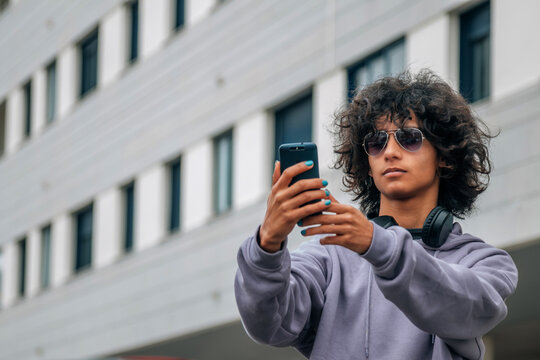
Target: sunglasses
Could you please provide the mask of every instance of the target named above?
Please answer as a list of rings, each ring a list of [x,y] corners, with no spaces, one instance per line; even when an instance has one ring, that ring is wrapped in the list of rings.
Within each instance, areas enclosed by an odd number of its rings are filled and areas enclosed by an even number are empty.
[[[375,156],[381,153],[387,145],[389,137],[389,133],[393,134],[396,141],[404,150],[411,152],[416,152],[422,147],[424,136],[421,130],[417,128],[402,128],[395,130],[382,130],[370,133],[364,137],[363,146],[366,153],[370,156]]]

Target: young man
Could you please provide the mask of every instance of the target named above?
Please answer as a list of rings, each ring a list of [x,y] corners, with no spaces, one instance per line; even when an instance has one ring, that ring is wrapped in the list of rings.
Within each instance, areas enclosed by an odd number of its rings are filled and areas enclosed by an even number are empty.
[[[518,276],[515,264],[507,253],[463,232],[459,224],[452,221],[452,216],[463,217],[471,212],[477,196],[486,189],[490,168],[487,144],[490,137],[463,98],[432,73],[425,71],[414,77],[407,73],[382,79],[360,91],[346,109],[336,116],[336,168],[343,168],[345,173],[343,183],[360,201],[360,210],[338,202],[323,187],[328,184],[321,179],[302,180],[289,187],[292,178],[312,167],[311,162],[297,164],[280,173],[279,162],[275,167],[272,187],[264,220],[256,233],[242,244],[238,256],[239,269],[235,280],[235,295],[244,326],[253,340],[276,346],[293,346],[308,358],[320,360],[373,359],[482,359],[485,352],[481,337],[506,317],[505,299],[515,291]],[[287,248],[287,236],[297,223],[308,228],[302,231],[304,236],[319,235],[290,254]],[[321,199],[318,203],[300,206],[314,199]]]

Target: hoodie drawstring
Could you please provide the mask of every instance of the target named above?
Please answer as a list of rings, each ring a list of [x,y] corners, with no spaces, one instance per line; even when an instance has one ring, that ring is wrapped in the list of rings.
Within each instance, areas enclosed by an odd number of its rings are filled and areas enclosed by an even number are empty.
[[[432,345],[434,345],[435,341],[436,334],[435,336],[435,334],[431,334],[431,335],[432,340],[431,338]],[[437,258],[439,253],[441,252],[439,251],[441,250],[437,249],[434,254],[434,258]]]
[[[368,275],[368,288],[367,295],[368,299],[367,304],[367,312],[365,328],[365,354],[367,360],[369,357],[369,327],[370,321],[371,299],[372,277],[372,269],[370,265]]]

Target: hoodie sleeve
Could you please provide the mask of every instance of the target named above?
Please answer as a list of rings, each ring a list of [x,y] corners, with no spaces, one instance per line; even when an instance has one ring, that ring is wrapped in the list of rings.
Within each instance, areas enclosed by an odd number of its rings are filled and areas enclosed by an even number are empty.
[[[306,242],[294,253],[292,261],[294,265],[291,270],[291,256],[285,243],[282,249],[275,253],[269,253],[263,250],[257,242],[256,235],[249,238],[242,244],[237,257],[239,267],[235,279],[235,295],[238,308],[245,328],[251,338],[258,342],[276,346],[284,346],[295,345],[312,323],[317,322],[321,310],[324,303],[324,293],[326,286],[326,268],[324,264],[328,259],[322,246],[315,247]]]
[[[504,251],[493,247],[481,241],[472,241],[452,249],[457,260],[453,263],[432,256],[417,242],[412,240],[407,230],[396,226],[385,229],[375,224],[371,248],[362,256],[373,265],[376,282],[385,297],[392,302],[419,328],[442,338],[461,340],[476,338],[485,334],[506,317],[507,310],[504,300],[515,291],[517,283],[517,270],[511,257]]]

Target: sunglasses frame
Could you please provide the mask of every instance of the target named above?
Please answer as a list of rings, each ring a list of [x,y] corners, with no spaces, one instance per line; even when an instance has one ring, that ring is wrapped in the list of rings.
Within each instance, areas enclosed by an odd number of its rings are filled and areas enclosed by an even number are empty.
[[[378,130],[375,132],[371,132],[365,135],[363,142],[363,146],[364,150],[368,156],[377,156],[383,152],[386,147],[388,143],[389,138],[389,134],[393,134],[394,138],[401,148],[408,152],[417,152],[422,148],[425,137],[421,129],[412,127],[410,128],[402,128],[394,130]],[[396,133],[404,130],[405,129],[415,130],[421,133],[421,139],[420,146],[415,150],[409,150],[404,147],[397,138]],[[366,141],[367,137],[377,133],[385,133],[386,137],[384,144],[381,149],[377,154],[373,155],[369,153],[366,147]]]

